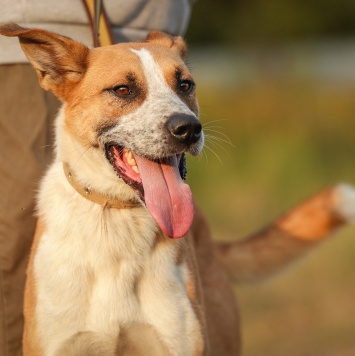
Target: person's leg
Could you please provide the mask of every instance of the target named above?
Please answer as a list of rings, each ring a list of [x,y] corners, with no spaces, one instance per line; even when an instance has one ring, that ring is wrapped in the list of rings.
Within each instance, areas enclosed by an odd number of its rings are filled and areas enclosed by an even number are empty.
[[[34,215],[34,197],[37,186],[44,169],[51,159],[52,151],[52,124],[55,113],[59,106],[59,101],[50,93],[44,91],[39,87],[36,73],[28,64],[0,65],[0,356],[17,356],[22,354],[21,349],[23,321],[23,294],[25,279],[25,271],[36,222]]]

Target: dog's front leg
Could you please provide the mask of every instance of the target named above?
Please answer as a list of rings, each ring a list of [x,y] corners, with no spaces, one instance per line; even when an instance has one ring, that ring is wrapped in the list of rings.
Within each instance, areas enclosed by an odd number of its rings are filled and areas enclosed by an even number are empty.
[[[151,325],[134,323],[121,329],[118,336],[114,337],[92,331],[80,332],[70,337],[60,348],[56,353],[55,356],[128,356],[166,356],[171,354],[159,338],[153,327],[149,326]]]
[[[68,339],[59,349],[56,353],[55,356],[101,356],[103,355],[108,356],[113,356],[118,355],[117,346],[117,340],[111,337],[93,332],[88,331],[86,332],[79,332]]]

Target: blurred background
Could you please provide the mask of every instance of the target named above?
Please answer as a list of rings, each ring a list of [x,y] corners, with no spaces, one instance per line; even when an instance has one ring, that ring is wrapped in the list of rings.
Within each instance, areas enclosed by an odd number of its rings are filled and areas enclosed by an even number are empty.
[[[203,153],[199,158],[189,159],[188,180],[193,189],[195,198],[208,217],[215,238],[224,240],[242,237],[260,228],[296,204],[322,188],[341,182],[355,183],[355,1],[351,0],[198,0],[194,8],[189,30],[186,37],[190,47],[190,66],[197,82],[202,122],[209,137]],[[236,286],[242,317],[244,356],[355,355],[355,227],[342,229],[315,251],[285,271],[261,283],[250,285]]]

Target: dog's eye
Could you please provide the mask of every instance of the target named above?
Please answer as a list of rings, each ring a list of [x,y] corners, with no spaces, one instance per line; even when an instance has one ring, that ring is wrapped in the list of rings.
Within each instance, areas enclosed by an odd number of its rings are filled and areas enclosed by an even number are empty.
[[[131,95],[132,93],[132,92],[129,88],[129,87],[124,85],[120,85],[120,86],[115,87],[114,86],[113,91],[120,96],[124,96]]]
[[[179,88],[182,93],[189,93],[192,89],[194,87],[194,83],[190,80],[183,80],[182,82],[181,80],[180,86]]]

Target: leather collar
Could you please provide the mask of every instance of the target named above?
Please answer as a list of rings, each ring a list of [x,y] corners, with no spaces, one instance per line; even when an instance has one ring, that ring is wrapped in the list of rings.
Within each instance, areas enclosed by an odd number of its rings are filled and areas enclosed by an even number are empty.
[[[68,181],[75,190],[82,196],[90,201],[100,205],[104,208],[124,209],[128,209],[142,207],[142,205],[139,201],[135,201],[131,200],[129,201],[123,201],[113,197],[102,194],[98,192],[87,186],[84,186],[79,183],[76,176],[73,171],[67,163],[63,163],[63,167],[65,175]]]

